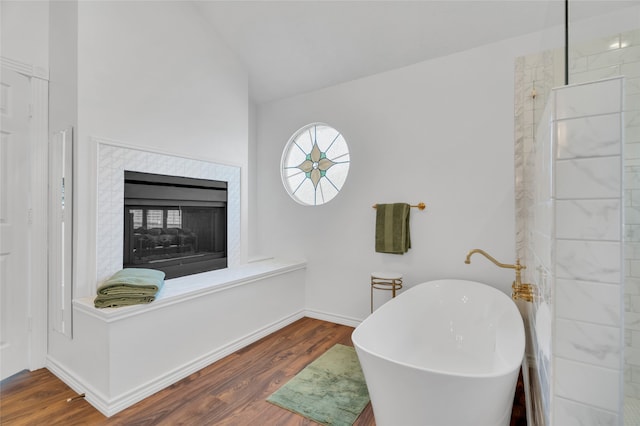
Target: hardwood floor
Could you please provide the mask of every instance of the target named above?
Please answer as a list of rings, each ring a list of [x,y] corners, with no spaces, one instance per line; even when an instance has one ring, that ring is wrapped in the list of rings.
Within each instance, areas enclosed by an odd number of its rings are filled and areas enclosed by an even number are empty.
[[[77,395],[47,370],[43,369],[32,372],[25,371],[0,382],[0,425],[240,425],[315,425],[316,423],[266,402],[267,397],[319,356],[337,343],[353,346],[350,338],[354,328],[309,318],[304,318],[232,354],[109,418],[105,417],[83,399],[67,400]],[[358,426],[376,425],[370,403],[353,425]]]
[[[316,423],[267,402],[267,397],[319,356],[337,343],[352,345],[350,336],[354,328],[308,318],[304,318],[228,356],[109,418],[105,417],[83,399],[66,402],[76,394],[46,369],[20,373],[0,383],[0,425],[10,425],[185,425],[315,425]],[[375,425],[370,403],[355,424],[360,426]]]

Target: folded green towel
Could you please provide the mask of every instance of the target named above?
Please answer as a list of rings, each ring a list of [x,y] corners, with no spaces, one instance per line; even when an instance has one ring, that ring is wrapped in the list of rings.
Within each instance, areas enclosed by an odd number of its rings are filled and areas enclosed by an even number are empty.
[[[95,298],[94,303],[95,308],[101,308],[118,307],[135,305],[142,304],[146,304],[150,303],[155,300],[155,296],[126,297],[120,296],[108,296],[100,295]]]
[[[98,295],[124,295],[143,296],[154,295],[162,288],[164,281],[165,273],[157,270],[141,268],[126,268],[117,272],[99,287],[97,291]]]
[[[161,271],[141,268],[127,268],[117,272],[97,289],[97,296],[94,300],[94,307],[99,308],[127,306],[138,304],[146,304],[155,300],[156,295],[164,284],[165,273]]]
[[[402,254],[406,253],[411,246],[409,225],[410,209],[410,205],[406,203],[396,203],[392,204],[377,204],[376,223],[375,248],[375,252],[385,253]]]

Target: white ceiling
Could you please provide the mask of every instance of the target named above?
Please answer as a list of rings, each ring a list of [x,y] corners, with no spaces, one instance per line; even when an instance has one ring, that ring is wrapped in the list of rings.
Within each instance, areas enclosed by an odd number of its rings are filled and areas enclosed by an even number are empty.
[[[248,68],[250,95],[254,102],[262,103],[326,87],[486,44],[550,27],[564,25],[564,0],[437,1],[433,0],[389,0],[383,1],[361,0],[340,1],[322,0],[312,1],[302,0],[214,1],[195,1],[196,8]],[[569,4],[571,21],[598,15],[610,10],[637,5],[639,1],[589,0],[571,0]]]

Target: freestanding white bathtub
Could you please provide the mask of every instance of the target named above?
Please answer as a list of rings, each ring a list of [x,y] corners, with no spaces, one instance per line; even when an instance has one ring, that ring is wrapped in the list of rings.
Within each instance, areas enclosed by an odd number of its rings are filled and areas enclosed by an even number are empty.
[[[352,339],[364,373],[372,403],[377,426],[468,426],[497,426],[509,424],[514,395],[525,346],[524,327],[518,308],[508,296],[493,287],[473,281],[446,279],[416,285],[380,307],[354,330]]]

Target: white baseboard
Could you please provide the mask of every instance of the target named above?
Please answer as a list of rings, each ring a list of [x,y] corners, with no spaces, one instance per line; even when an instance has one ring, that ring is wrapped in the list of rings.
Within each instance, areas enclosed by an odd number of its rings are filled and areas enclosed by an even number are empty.
[[[49,355],[47,357],[45,367],[53,374],[78,394],[85,394],[85,399],[100,412],[106,416],[107,415],[108,407],[107,398],[99,392],[82,380],[76,377],[77,376]]]
[[[355,318],[336,314],[307,309],[304,312],[304,316],[312,318],[326,321],[348,326],[356,328],[363,320]]]
[[[301,310],[269,325],[263,327],[185,364],[156,378],[133,390],[111,398],[107,398],[103,395],[97,392],[52,358],[47,358],[47,368],[62,381],[78,393],[85,393],[85,399],[105,416],[109,417],[127,408],[161,390],[252,343],[304,317],[306,313]]]

